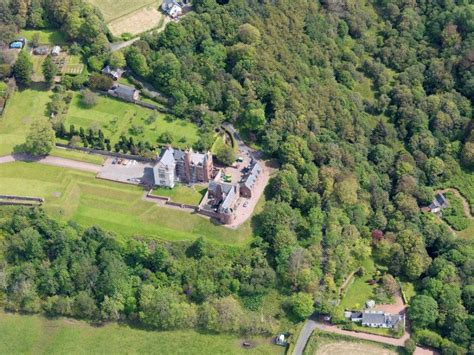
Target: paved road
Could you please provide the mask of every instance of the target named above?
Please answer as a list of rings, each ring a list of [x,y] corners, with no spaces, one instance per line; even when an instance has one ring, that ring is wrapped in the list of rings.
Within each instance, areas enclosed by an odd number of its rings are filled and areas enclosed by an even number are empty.
[[[0,157],[0,164],[4,163],[8,163],[16,161],[36,162],[42,164],[55,166],[69,168],[88,172],[97,173],[102,169],[102,165],[98,165],[74,160],[51,156],[48,156],[37,158],[27,155],[19,154],[17,155],[9,155]]]
[[[312,333],[317,326],[317,322],[311,319],[308,319],[301,330],[296,344],[295,345],[292,355],[302,355],[305,347]]]
[[[131,45],[140,39],[140,37],[138,37],[131,39],[131,40],[113,43],[110,43],[110,48],[112,52],[114,52],[127,47]]]

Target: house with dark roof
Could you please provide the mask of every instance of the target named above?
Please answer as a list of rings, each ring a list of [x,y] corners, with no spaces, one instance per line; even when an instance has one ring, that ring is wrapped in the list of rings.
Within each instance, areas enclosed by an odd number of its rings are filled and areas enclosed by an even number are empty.
[[[441,193],[437,193],[431,204],[429,206],[429,210],[433,213],[437,213],[441,212],[441,210],[449,206],[448,202],[444,195]]]
[[[130,102],[135,102],[139,100],[139,91],[132,87],[120,84],[115,84],[108,92],[110,95]]]
[[[117,80],[118,80],[122,77],[125,72],[123,69],[117,68],[113,68],[108,65],[102,69],[102,73],[107,76],[111,78],[116,81]]]
[[[247,170],[248,172],[244,175],[240,185],[240,195],[247,198],[251,198],[253,191],[255,185],[262,172],[262,168],[260,164],[254,161],[253,160]]]
[[[361,325],[373,328],[388,328],[392,329],[399,326],[405,328],[405,315],[396,314],[392,314],[381,311],[367,310],[362,311],[364,312],[354,312],[348,311],[344,313],[345,318],[352,321],[352,322],[361,323]]]

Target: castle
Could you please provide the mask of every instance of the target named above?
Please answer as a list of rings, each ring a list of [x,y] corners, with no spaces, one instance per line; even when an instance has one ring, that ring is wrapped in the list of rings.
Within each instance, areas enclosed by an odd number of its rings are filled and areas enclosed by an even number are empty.
[[[188,184],[199,182],[208,182],[212,179],[213,163],[212,154],[209,152],[203,154],[195,152],[191,149],[183,151],[169,147],[162,150],[158,158],[158,162],[153,168],[154,181],[156,185],[173,188],[177,182]]]

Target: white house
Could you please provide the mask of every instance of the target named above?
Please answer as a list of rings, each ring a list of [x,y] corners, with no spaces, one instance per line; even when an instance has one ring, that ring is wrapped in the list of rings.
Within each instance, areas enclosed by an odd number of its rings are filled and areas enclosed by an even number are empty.
[[[163,11],[168,14],[171,18],[176,18],[182,15],[182,8],[179,3],[175,0],[164,0],[164,1],[161,6]]]
[[[172,188],[175,186],[175,178],[176,162],[174,158],[172,149],[164,149],[158,163],[153,167],[154,180],[156,185]]]

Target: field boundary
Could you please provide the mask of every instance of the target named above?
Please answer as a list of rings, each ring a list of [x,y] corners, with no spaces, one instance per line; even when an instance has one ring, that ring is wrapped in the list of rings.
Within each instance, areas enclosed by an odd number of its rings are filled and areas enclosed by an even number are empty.
[[[111,20],[106,22],[107,26],[108,25],[112,22],[119,20],[128,16],[131,14],[132,14],[152,5],[153,4],[157,4],[155,5],[160,6],[160,4],[158,4],[158,1],[154,0],[152,1],[151,1],[147,4],[137,8],[132,11],[129,12],[122,15]]]

